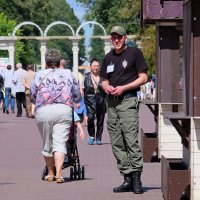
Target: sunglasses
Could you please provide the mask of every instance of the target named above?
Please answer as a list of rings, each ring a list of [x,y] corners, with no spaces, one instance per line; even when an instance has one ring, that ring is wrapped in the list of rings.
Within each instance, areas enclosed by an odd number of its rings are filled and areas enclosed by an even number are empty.
[[[123,37],[123,35],[119,35],[117,36],[111,36],[111,40],[115,40],[113,41],[117,40],[121,40]]]

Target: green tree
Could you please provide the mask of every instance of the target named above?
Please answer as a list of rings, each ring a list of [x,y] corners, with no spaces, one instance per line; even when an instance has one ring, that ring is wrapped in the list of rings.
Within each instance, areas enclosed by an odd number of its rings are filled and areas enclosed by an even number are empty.
[[[71,25],[75,30],[80,24],[79,20],[75,15],[73,11],[70,7],[65,0],[28,0],[24,1],[20,0],[13,0],[9,1],[5,0],[1,0],[0,11],[4,11],[7,16],[12,20],[16,20],[17,24],[18,24],[24,21],[31,21],[39,25],[43,30],[51,23],[55,21],[63,21]],[[36,63],[36,64],[40,63],[40,43],[35,40],[21,40],[25,47],[25,52],[20,55],[20,59],[23,64],[26,65],[29,63]],[[53,40],[48,42],[48,48],[54,47],[60,50],[62,54],[63,58],[65,58],[69,60],[72,65],[72,46],[70,41],[60,40]],[[49,30],[48,36],[59,35],[72,35],[68,27],[63,26],[56,26]],[[30,36],[31,35],[39,36],[40,34],[36,27],[31,26],[27,25],[20,28],[22,35]],[[84,54],[84,50],[81,46],[80,54]]]
[[[129,34],[138,33],[140,30],[140,20],[139,16],[140,12],[140,0],[113,0],[108,3],[108,1],[106,0],[75,0],[80,3],[85,7],[87,11],[85,17],[86,20],[94,20],[98,22],[103,25],[106,29],[108,33],[113,25],[123,25],[126,29]]]
[[[76,30],[80,24],[79,20],[75,16],[73,9],[71,9],[65,0],[51,0],[51,7],[54,8],[54,12],[51,15],[52,19],[55,19],[50,22],[49,20],[48,24],[56,20],[57,21],[63,21],[67,23],[72,26],[73,29]],[[71,67],[72,67],[73,56],[72,49],[72,45],[71,41],[67,40],[53,40],[48,42],[48,47],[52,47],[56,48],[56,47],[61,51],[62,55],[62,57],[68,60],[70,68]],[[72,34],[71,30],[67,27],[62,25],[58,25],[53,27],[49,30],[48,36],[49,35],[62,35],[60,36],[72,35]],[[79,53],[79,64],[82,64],[82,59],[80,58],[84,57],[84,53],[85,53],[83,44],[85,40],[81,40],[79,43],[80,50]],[[79,34],[84,34],[83,30],[81,30]]]
[[[104,43],[102,39],[96,38],[97,39],[93,39],[91,43],[91,51],[89,52],[90,58],[90,59],[95,58],[97,58],[101,63],[103,59],[105,54],[104,51]],[[100,27],[96,26],[94,28],[93,34],[96,35],[102,35],[102,29]]]
[[[155,25],[152,25],[145,28],[143,33],[142,34],[142,35],[144,39],[142,41],[142,51],[147,62],[149,67],[148,73],[151,78],[152,73],[153,74],[155,74],[156,58],[156,29]]]
[[[0,36],[9,36],[10,34],[13,30],[16,25],[16,21],[12,20],[9,20],[7,16],[2,12],[0,12]],[[19,62],[20,53],[21,55],[24,51],[24,44],[22,42],[18,41],[17,40],[16,45],[17,49],[15,53],[15,56],[16,62]],[[0,51],[0,57],[8,57],[8,51]],[[19,36],[20,35],[20,31],[18,31]]]
[[[85,20],[93,20],[98,22],[103,25],[109,35],[111,28],[115,25],[122,25],[126,30],[128,35],[139,35],[138,40],[140,37],[142,44],[142,52],[143,52],[149,67],[149,75],[155,72],[155,46],[156,42],[155,37],[155,26],[146,27],[142,29],[140,26],[140,8],[141,0],[111,0],[108,4],[108,0],[75,0],[80,3],[87,9],[87,13],[85,16]],[[94,47],[99,46],[93,39],[91,45],[92,47],[92,54],[98,54],[98,49]],[[134,41],[134,39],[131,40]]]
[[[6,15],[2,12],[0,12],[0,36],[8,36],[12,31],[16,25],[16,21],[12,20],[9,20]]]

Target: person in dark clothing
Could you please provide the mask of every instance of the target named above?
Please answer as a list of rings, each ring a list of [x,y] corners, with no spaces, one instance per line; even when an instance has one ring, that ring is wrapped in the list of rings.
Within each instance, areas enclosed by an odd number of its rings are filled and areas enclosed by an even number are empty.
[[[99,74],[99,68],[100,62],[96,59],[92,59],[90,63],[91,71],[91,72],[85,74],[84,80],[82,86],[83,91],[84,95],[84,99],[86,107],[88,119],[88,132],[90,137],[88,141],[88,144],[93,145],[96,138],[96,144],[101,146],[102,142],[102,138],[104,119],[106,111],[106,94],[103,89],[102,86],[102,79],[100,79]],[[95,116],[96,118],[96,125],[97,127],[95,128]],[[95,130],[96,128],[96,137],[95,134]]]
[[[4,96],[3,92],[4,88],[4,80],[2,75],[0,73],[0,109],[3,109],[5,113],[4,104]]]
[[[17,116],[15,117],[22,117],[22,105],[23,107],[26,111],[26,116],[28,116],[27,105],[25,93],[25,86],[23,84],[23,79],[27,72],[27,71],[22,68],[22,64],[21,63],[17,63],[16,65],[17,69],[14,73],[13,78],[13,82],[16,94],[17,111]]]
[[[100,76],[103,80],[102,84],[105,91],[108,95],[108,119],[107,123],[113,152],[117,162],[117,166],[120,172],[124,177],[124,182],[119,186],[114,188],[112,192],[125,192],[132,191],[136,194],[140,194],[143,193],[142,184],[140,178],[143,168],[143,159],[138,140],[139,116],[138,117],[139,105],[137,95],[141,85],[145,84],[147,81],[147,65],[141,52],[138,48],[132,47],[126,45],[127,36],[124,28],[120,26],[114,26],[111,31],[111,40],[114,47],[105,57],[101,69]]]

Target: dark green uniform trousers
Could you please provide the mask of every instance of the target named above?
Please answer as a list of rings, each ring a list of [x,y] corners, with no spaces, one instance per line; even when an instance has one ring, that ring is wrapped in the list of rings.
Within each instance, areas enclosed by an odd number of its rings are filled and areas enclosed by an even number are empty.
[[[108,120],[107,122],[108,126],[108,130],[110,137],[112,148],[114,155],[117,161],[117,166],[122,175],[130,173],[134,171],[142,171],[143,167],[143,159],[139,144],[138,143],[138,135],[139,119],[138,115],[139,105],[137,97],[129,97],[131,98],[120,100],[114,100],[108,99]]]

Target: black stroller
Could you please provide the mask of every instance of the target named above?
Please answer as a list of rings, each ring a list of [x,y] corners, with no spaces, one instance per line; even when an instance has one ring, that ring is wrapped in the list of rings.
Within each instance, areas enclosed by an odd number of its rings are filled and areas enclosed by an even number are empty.
[[[69,138],[67,142],[67,154],[65,157],[64,163],[63,165],[63,169],[70,167],[70,180],[76,179],[80,180],[81,179],[85,179],[85,170],[84,166],[81,166],[78,152],[77,143],[77,129],[76,125],[74,121],[74,113],[72,116],[72,122],[69,135]],[[47,167],[44,167],[41,172],[41,179],[44,180],[46,179],[44,178],[48,175],[48,171]],[[54,175],[56,171],[56,169],[55,168],[54,171]],[[74,111],[73,109],[72,114]]]

